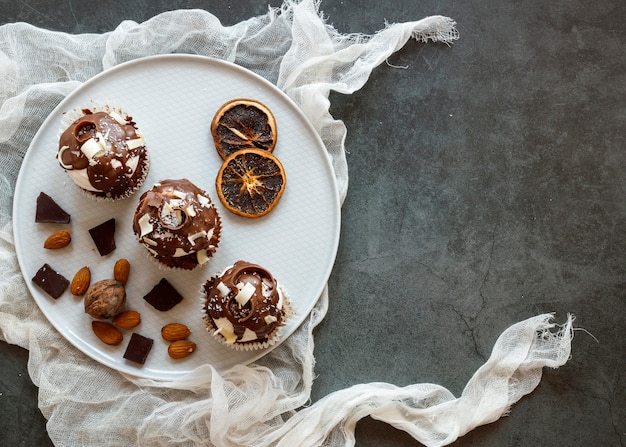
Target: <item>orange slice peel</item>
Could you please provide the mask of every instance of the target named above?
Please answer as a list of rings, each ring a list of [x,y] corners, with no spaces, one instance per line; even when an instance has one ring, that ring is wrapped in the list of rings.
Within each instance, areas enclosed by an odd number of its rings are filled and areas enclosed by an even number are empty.
[[[233,213],[244,217],[255,218],[263,216],[271,211],[276,205],[282,196],[286,183],[286,178],[283,166],[276,156],[263,149],[243,149],[232,154],[225,159],[221,166],[216,179],[216,188],[219,199],[226,208]]]
[[[260,149],[271,153],[276,145],[277,135],[276,121],[271,110],[259,101],[249,99],[239,98],[227,102],[220,107],[214,116],[211,125],[211,133],[217,150],[220,156],[224,160],[229,156],[240,150],[251,149]]]

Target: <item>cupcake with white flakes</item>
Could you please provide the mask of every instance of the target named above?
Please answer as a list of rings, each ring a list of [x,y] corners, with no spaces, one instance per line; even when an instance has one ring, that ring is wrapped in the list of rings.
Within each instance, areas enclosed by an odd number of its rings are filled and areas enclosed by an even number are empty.
[[[167,179],[156,183],[152,188],[141,195],[133,217],[133,230],[138,240],[160,267],[187,270],[192,270],[207,263],[217,250],[221,232],[221,219],[215,206],[207,193],[187,179]]]
[[[115,200],[127,198],[141,187],[149,171],[149,156],[144,137],[131,116],[119,109],[105,106],[81,109],[80,112],[75,111],[65,114],[66,123],[60,135],[57,158],[60,165],[79,188],[93,198],[104,200]]]
[[[262,349],[272,345],[279,340],[282,328],[292,313],[291,305],[283,287],[269,271],[259,265],[240,260],[222,272],[208,279],[202,288],[202,315],[208,331],[220,342],[235,349],[242,350]]]

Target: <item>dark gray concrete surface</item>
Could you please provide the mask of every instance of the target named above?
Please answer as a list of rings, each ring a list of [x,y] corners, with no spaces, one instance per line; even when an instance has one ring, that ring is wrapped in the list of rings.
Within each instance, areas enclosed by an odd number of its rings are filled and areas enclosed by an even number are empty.
[[[362,382],[384,381],[398,385],[426,382],[439,383],[459,395],[468,379],[487,358],[498,335],[509,325],[539,313],[554,312],[561,323],[569,311],[577,316],[576,324],[594,336],[578,330],[573,341],[572,359],[558,370],[546,370],[538,389],[514,406],[509,416],[462,437],[453,446],[626,446],[625,314],[626,308],[626,34],[626,4],[623,0],[501,1],[324,0],[320,7],[338,31],[374,33],[388,22],[415,20],[437,13],[456,19],[461,38],[451,46],[411,42],[375,71],[363,89],[349,96],[331,94],[331,113],[346,122],[350,188],[342,212],[342,231],[338,256],[330,282],[330,310],[316,332],[316,373],[312,401],[333,391]],[[267,3],[251,0],[221,1],[102,1],[95,3],[0,0],[0,23],[25,21],[35,25],[73,33],[110,31],[123,19],[143,21],[164,10],[194,7],[206,8],[228,25],[267,11]],[[37,408],[37,392],[26,371],[27,351],[0,342],[0,445],[47,446],[45,421]],[[357,447],[421,445],[403,432],[367,418],[357,425]]]

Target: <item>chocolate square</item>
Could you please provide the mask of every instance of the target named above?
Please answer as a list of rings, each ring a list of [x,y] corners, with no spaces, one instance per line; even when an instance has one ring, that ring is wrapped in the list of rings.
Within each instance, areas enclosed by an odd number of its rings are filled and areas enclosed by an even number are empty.
[[[68,287],[70,283],[68,279],[54,270],[49,264],[45,263],[36,273],[32,279],[33,283],[40,287],[45,292],[53,298],[58,299]]]
[[[105,256],[112,252],[116,248],[115,241],[115,219],[112,218],[88,230],[101,256]]]
[[[125,351],[123,358],[143,365],[153,345],[154,340],[143,336],[137,333],[133,333]]]
[[[35,223],[55,223],[66,224],[70,222],[70,215],[59,206],[50,196],[43,192],[40,192],[36,202],[36,208]]]
[[[154,286],[152,290],[148,294],[143,297],[146,301],[159,311],[168,311],[183,300],[182,295],[163,277],[158,284]]]

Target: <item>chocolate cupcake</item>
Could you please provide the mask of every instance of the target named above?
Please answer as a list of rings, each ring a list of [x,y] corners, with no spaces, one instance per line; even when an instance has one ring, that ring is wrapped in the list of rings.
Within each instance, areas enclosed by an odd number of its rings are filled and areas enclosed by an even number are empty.
[[[133,230],[139,241],[161,267],[192,270],[201,265],[206,264],[216,251],[219,243],[221,228],[221,220],[216,208],[206,192],[186,179],[168,179],[155,184],[151,189],[142,194],[133,216]]]
[[[59,138],[58,161],[76,185],[94,198],[113,200],[126,198],[136,191],[143,183],[149,170],[149,157],[144,138],[131,117],[122,111],[105,106],[102,110],[82,109],[78,117],[72,120],[70,112],[65,118],[72,121],[62,132]]]
[[[279,338],[281,329],[292,312],[288,298],[283,288],[268,270],[256,264],[240,260],[222,272],[212,277],[204,284],[202,292],[202,315],[208,331],[222,343],[240,350],[249,350],[265,348],[275,343]]]

